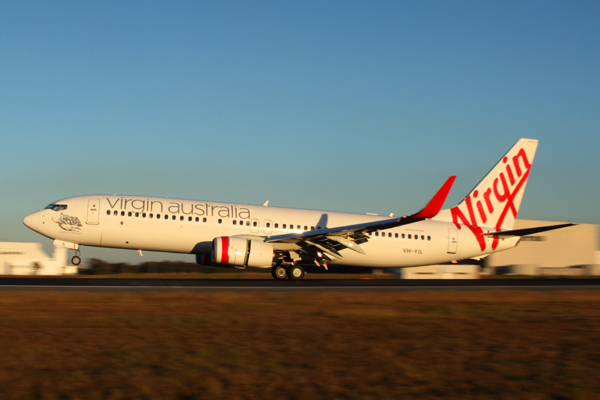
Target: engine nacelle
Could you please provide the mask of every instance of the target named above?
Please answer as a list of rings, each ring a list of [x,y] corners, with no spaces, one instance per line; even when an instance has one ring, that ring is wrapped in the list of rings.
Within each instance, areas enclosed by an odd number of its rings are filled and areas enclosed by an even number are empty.
[[[264,242],[241,237],[218,237],[213,239],[212,254],[212,262],[219,264],[239,266],[247,267],[268,268],[272,266],[274,254],[273,246]]]

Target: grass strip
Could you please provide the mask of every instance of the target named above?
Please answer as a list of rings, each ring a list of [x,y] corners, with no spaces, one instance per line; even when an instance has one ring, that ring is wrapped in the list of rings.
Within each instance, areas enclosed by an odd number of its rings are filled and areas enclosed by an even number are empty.
[[[211,398],[246,399],[332,399],[596,399],[600,389],[597,373],[600,369],[600,291],[571,291],[537,292],[496,290],[473,292],[342,293],[303,293],[281,294],[253,293],[116,293],[0,292],[0,399],[182,399]]]

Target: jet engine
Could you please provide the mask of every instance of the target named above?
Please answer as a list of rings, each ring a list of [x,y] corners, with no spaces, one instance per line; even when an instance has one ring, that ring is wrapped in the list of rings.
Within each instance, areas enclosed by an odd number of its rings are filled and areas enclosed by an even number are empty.
[[[271,268],[273,262],[274,252],[273,246],[262,241],[240,237],[218,237],[213,239],[212,252],[212,262],[219,264],[247,267],[267,268]]]

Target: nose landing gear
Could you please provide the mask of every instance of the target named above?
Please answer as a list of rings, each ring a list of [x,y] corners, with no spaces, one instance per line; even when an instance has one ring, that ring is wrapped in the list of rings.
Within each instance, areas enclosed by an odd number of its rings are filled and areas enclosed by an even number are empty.
[[[55,239],[53,244],[57,247],[63,247],[67,249],[70,249],[75,251],[75,255],[71,258],[71,263],[76,266],[80,264],[82,260],[81,257],[81,253],[79,249],[79,244]]]
[[[71,262],[72,264],[76,266],[80,264],[82,260],[81,259],[81,254],[79,250],[76,250],[76,252],[75,256],[72,257]]]

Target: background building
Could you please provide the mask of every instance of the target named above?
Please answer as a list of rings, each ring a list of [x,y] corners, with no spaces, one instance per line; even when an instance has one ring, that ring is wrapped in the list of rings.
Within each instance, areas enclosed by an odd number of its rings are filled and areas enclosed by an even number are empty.
[[[598,240],[598,226],[590,224],[580,224],[570,227],[544,232],[535,235],[525,236],[516,248],[493,254],[483,260],[483,271],[492,274],[498,274],[509,273],[523,275],[593,275],[598,274],[597,268]],[[520,229],[548,225],[554,225],[560,222],[555,222],[524,220],[517,220],[514,229]]]
[[[67,249],[60,246],[54,246],[54,254],[50,257],[43,251],[41,243],[30,243],[0,242],[0,274],[5,275],[52,275],[77,274],[77,267],[71,265],[67,265]]]
[[[598,226],[590,224],[579,224],[574,226],[523,237],[518,246],[512,249],[495,253],[485,258],[480,262],[473,260],[462,261],[457,264],[450,264],[434,265],[399,269],[396,273],[397,277],[404,279],[476,279],[480,277],[480,273],[494,275],[507,274],[540,276],[545,275],[600,275],[600,251],[598,251]],[[521,229],[541,226],[561,224],[554,222],[527,220],[516,220],[514,229]]]

